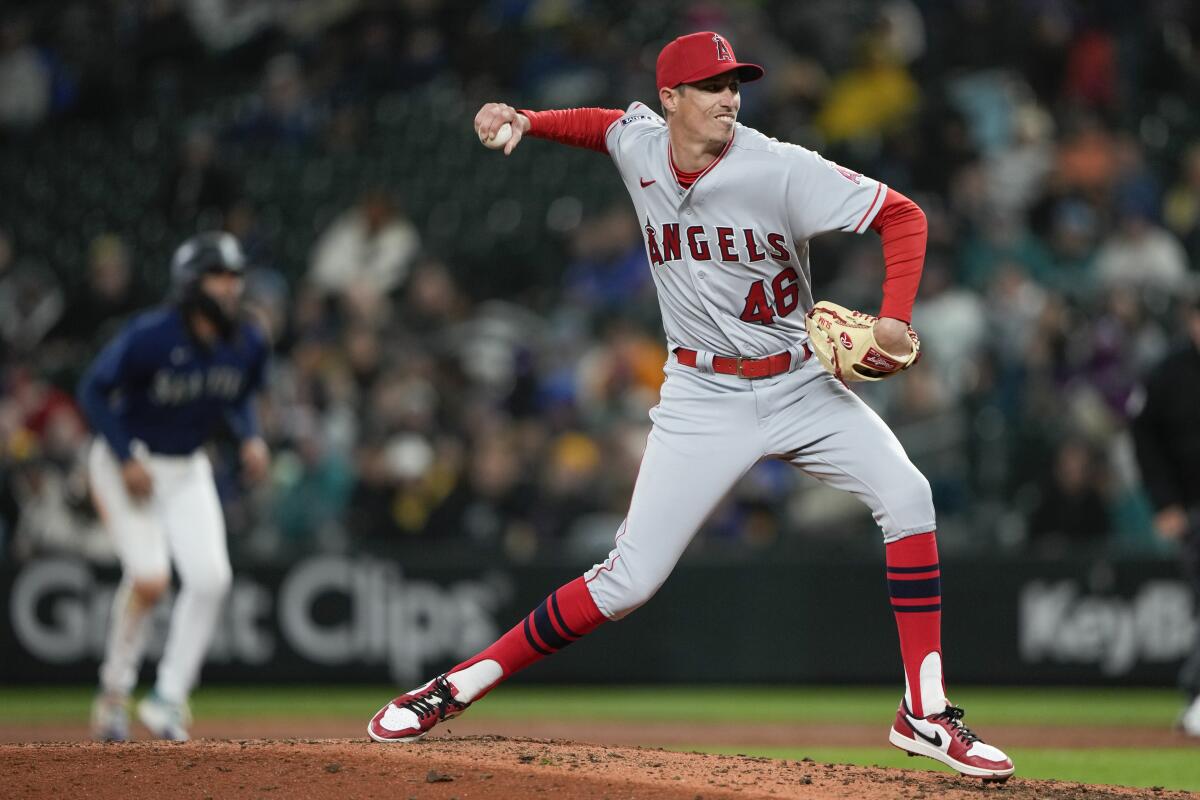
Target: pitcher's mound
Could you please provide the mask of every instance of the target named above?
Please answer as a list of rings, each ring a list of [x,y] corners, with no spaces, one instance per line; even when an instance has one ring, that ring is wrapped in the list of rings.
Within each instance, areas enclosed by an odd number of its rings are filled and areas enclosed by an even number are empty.
[[[73,744],[48,743],[0,746],[0,782],[7,798],[75,797],[80,798],[313,798],[368,797],[431,800],[486,798],[630,798],[638,800],[841,798],[884,800],[929,797],[941,800],[989,797],[999,800],[1138,798],[1189,798],[1189,793],[1142,790],[1014,778],[1000,787],[946,773],[863,767],[583,744],[568,741],[490,736],[450,737],[409,744],[383,745],[353,740],[203,740],[189,743]]]

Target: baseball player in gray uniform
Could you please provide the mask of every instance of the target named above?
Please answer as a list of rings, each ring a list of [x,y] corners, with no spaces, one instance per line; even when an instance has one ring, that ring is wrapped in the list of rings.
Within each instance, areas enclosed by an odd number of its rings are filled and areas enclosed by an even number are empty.
[[[564,647],[605,622],[621,619],[649,600],[662,585],[699,527],[735,482],[762,458],[782,459],[829,485],[850,491],[871,509],[885,541],[887,579],[900,638],[906,686],[888,740],[909,753],[933,758],[966,775],[1002,782],[1013,773],[1012,760],[962,725],[963,709],[948,703],[944,687],[940,635],[940,577],[931,489],[885,423],[838,378],[887,377],[914,362],[919,343],[908,324],[924,258],[927,225],[919,208],[903,195],[800,146],[783,143],[737,123],[741,83],[763,77],[762,67],[737,61],[729,41],[712,31],[675,38],[659,54],[656,73],[662,115],[640,102],[621,110],[589,108],[534,112],[494,102],[482,106],[473,123],[481,141],[510,155],[527,134],[609,154],[621,175],[641,223],[669,350],[660,402],[651,412],[652,426],[626,518],[616,532],[614,548],[603,562],[561,587],[489,648],[382,707],[369,722],[369,736],[380,743],[416,741],[442,720],[456,716],[514,672]],[[809,240],[826,232],[862,233],[870,228],[881,236],[884,255],[883,303],[877,317],[841,309],[816,318],[809,268]],[[846,365],[849,353],[862,354],[862,364]]]

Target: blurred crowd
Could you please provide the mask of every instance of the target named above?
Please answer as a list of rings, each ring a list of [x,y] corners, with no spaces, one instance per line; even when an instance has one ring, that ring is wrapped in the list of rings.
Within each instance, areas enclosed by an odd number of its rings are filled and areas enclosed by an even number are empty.
[[[287,195],[249,203],[244,171],[264,149],[346,154],[378,145],[378,112],[432,84],[470,108],[497,99],[537,108],[653,102],[653,62],[661,43],[682,32],[711,28],[728,34],[740,58],[764,64],[768,79],[744,88],[742,122],[878,178],[918,201],[930,220],[929,252],[913,323],[925,342],[921,367],[862,393],[890,422],[934,487],[944,550],[1066,555],[1083,551],[1155,551],[1156,544],[1128,433],[1128,404],[1145,372],[1179,344],[1178,302],[1197,290],[1200,271],[1200,7],[1183,1],[813,0],[809,2],[655,3],[524,0],[460,3],[441,0],[110,0],[106,2],[6,3],[0,14],[0,144],[12,157],[43,134],[97,120],[149,114],[179,146],[175,163],[146,165],[157,187],[146,213],[171,230],[221,227],[240,235],[255,265],[247,279],[247,306],[271,332],[277,357],[260,411],[276,460],[267,486],[247,489],[222,444],[213,449],[237,550],[266,557],[320,549],[456,543],[520,560],[555,551],[588,557],[606,550],[628,502],[666,357],[639,225],[623,198],[589,208],[552,204],[544,234],[560,243],[558,262],[535,267],[546,285],[483,291],[452,248],[434,247],[393,184],[369,180],[354,188],[359,198],[309,234],[262,223]],[[89,434],[71,395],[80,369],[123,319],[162,297],[137,224],[99,234],[61,275],[0,218],[0,542],[7,557],[63,548],[106,557],[79,459]],[[771,461],[750,472],[698,537],[697,549],[874,546],[871,519],[857,503]],[[811,248],[815,294],[867,310],[877,306],[883,263],[877,237],[823,236]],[[182,125],[216,98],[232,110],[217,125]],[[279,255],[297,234],[308,257],[299,263]],[[535,168],[535,141],[514,156]],[[446,194],[481,190],[456,183]]]

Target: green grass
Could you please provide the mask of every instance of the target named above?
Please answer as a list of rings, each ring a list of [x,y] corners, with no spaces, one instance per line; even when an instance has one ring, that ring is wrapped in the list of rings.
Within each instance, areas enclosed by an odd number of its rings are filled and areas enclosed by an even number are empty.
[[[1017,766],[1018,776],[1024,778],[1144,787],[1160,786],[1168,789],[1200,791],[1200,753],[1195,749],[1100,748],[1094,749],[1044,749],[1008,748],[1008,752]],[[764,747],[716,748],[701,746],[669,748],[675,750],[751,755],[793,760],[808,757],[819,763],[847,763],[868,766],[882,766],[950,772],[949,768],[925,758],[912,758],[893,748],[853,748],[831,747],[787,748]]]
[[[703,721],[727,715],[774,722],[890,723],[900,694],[892,688],[800,687],[791,688],[661,687],[511,687],[497,691],[471,710],[475,719],[491,718],[637,720],[649,713],[656,719],[670,721]],[[1127,724],[1170,727],[1180,708],[1180,695],[1167,689],[1122,689],[1030,688],[966,689],[955,691],[954,700],[969,709],[968,723],[1061,726]],[[260,717],[361,717],[396,694],[396,687],[380,686],[319,686],[241,687],[205,687],[193,697],[193,712],[207,717],[241,719]],[[94,690],[89,687],[0,687],[0,722],[73,721],[88,707]]]
[[[518,716],[563,719],[582,717],[614,720],[643,718],[650,708],[655,719],[697,721],[730,716],[777,722],[891,723],[900,694],[892,688],[803,687],[796,688],[636,687],[632,688],[510,689],[490,695],[486,703],[472,709],[472,715],[500,718]],[[1180,696],[1172,690],[1144,689],[1101,690],[1087,689],[1007,689],[964,689],[955,692],[953,700],[969,709],[969,721],[984,720],[988,723],[1073,726],[1130,724],[1171,726],[1180,710]]]

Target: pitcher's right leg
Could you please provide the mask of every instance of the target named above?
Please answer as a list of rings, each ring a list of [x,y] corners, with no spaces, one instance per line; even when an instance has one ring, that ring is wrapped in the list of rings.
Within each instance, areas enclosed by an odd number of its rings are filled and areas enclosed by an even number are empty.
[[[666,579],[701,524],[736,481],[761,457],[762,447],[756,421],[754,399],[747,384],[710,385],[720,377],[682,374],[672,371],[663,389],[663,402],[652,413],[653,424],[626,519],[617,532],[615,546],[605,561],[553,592],[538,607],[487,649],[420,687],[397,698],[377,712],[367,728],[371,739],[382,742],[407,742],[421,738],[439,722],[457,715],[509,676],[577,640],[607,620],[619,620],[649,600]]]

